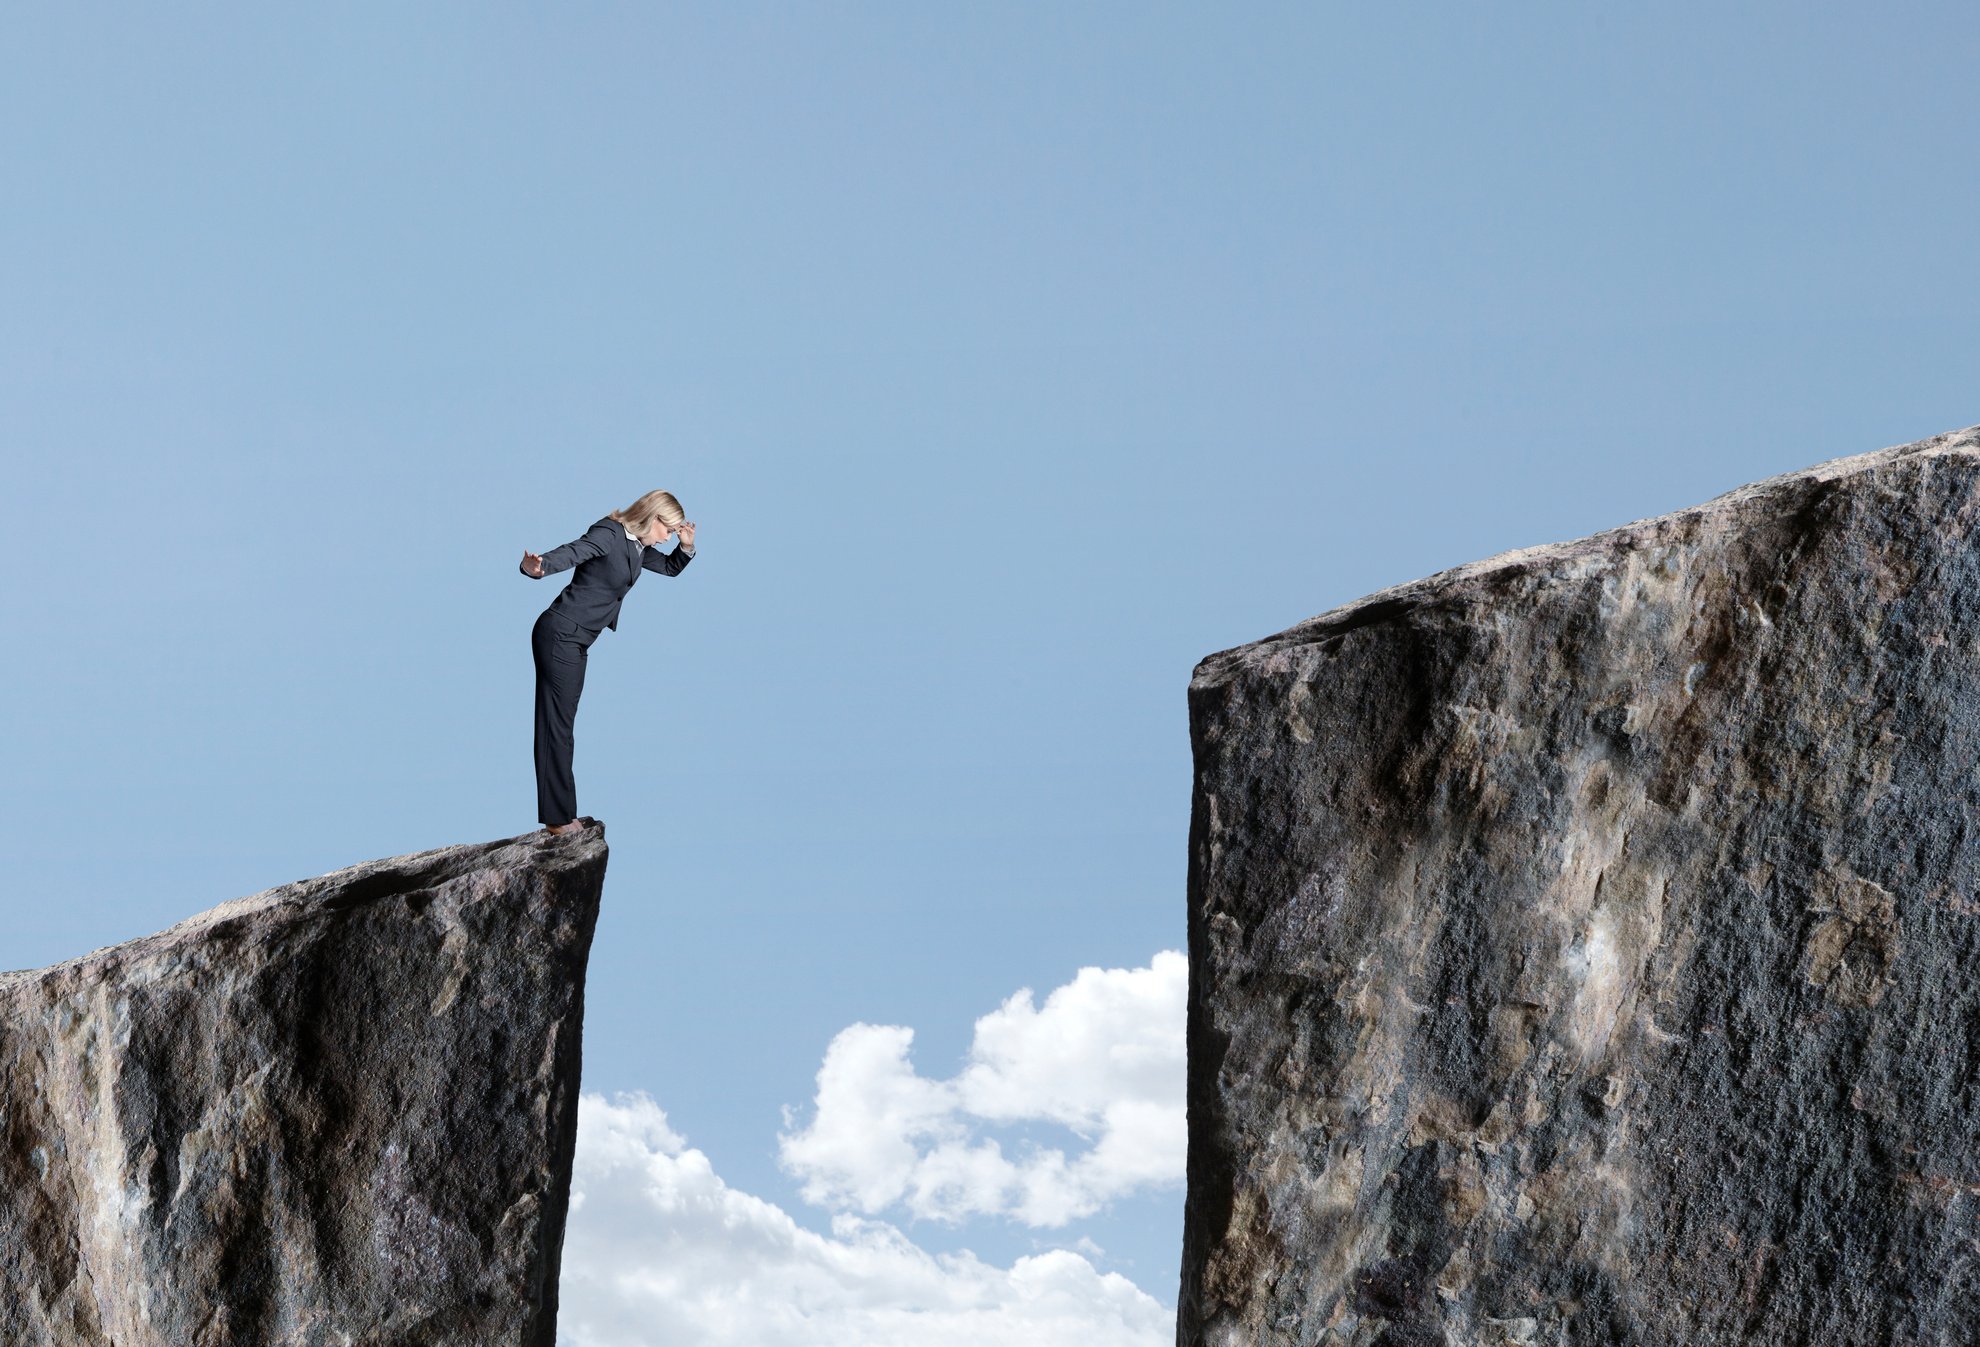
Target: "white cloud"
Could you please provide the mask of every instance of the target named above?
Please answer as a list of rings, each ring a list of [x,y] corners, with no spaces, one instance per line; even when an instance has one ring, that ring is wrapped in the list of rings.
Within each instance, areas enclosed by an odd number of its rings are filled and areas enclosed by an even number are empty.
[[[873,1214],[899,1203],[912,1215],[954,1221],[978,1215],[1006,1215],[1037,1227],[1058,1227],[1138,1188],[1183,1182],[1185,1156],[1184,1036],[1187,966],[1182,953],[1164,950],[1141,969],[1084,969],[1037,1007],[1027,988],[978,1021],[965,1067],[951,1080],[924,1079],[907,1059],[914,1032],[907,1027],[853,1024],[832,1039],[819,1073],[812,1121],[780,1136],[780,1161],[800,1181],[806,1201]],[[1012,1158],[983,1125],[1060,1125],[1090,1145],[1074,1151],[1032,1144]]]
[[[777,1206],[728,1187],[645,1095],[582,1096],[572,1201],[563,1259],[560,1347],[754,1347],[776,1342],[801,1347],[1164,1347],[1173,1340],[1173,1313],[1118,1274],[1102,1273],[1076,1251],[1057,1249],[998,1268],[968,1254],[930,1255],[889,1224],[840,1213],[829,1236],[806,1230]],[[878,1040],[879,1082],[899,1089],[873,1110],[905,1132],[921,1125],[925,1096],[887,1067],[887,1040]]]

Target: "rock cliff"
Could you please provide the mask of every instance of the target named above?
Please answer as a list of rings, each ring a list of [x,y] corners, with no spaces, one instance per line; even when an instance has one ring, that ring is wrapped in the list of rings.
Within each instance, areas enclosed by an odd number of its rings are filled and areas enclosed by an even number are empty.
[[[1506,554],[1382,592],[1199,663],[1188,690],[1195,767],[1189,858],[1189,1160],[1178,1343],[1380,1346],[1980,1343],[1980,439],[1979,427],[1766,480],[1686,510],[1573,542]]]
[[[561,837],[544,833],[375,861],[223,904],[162,932],[39,971],[0,974],[0,1338],[9,1347],[237,1347],[550,1347],[575,1136],[584,974],[607,861],[602,825]]]

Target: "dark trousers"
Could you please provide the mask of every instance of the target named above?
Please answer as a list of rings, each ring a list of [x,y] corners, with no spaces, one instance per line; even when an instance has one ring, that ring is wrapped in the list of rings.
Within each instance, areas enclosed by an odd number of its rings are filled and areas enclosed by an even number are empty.
[[[584,680],[589,644],[596,637],[546,609],[532,628],[532,650],[536,675],[535,688],[534,747],[539,821],[547,826],[567,823],[576,817],[576,797],[573,770],[573,725]]]

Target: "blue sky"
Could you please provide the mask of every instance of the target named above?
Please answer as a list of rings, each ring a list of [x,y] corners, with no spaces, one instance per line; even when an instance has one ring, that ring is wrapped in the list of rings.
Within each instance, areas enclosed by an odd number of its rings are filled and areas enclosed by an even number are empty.
[[[818,1234],[852,1208],[808,1199],[778,1140],[814,1120],[827,1048],[854,1026],[909,1028],[918,1079],[961,1080],[979,1021],[1028,987],[1039,1005],[1087,968],[1126,975],[1181,947],[1190,771],[1184,690],[1194,661],[1375,589],[1495,552],[1574,536],[1700,501],[1748,480],[1976,422],[1976,20],[1966,6],[987,5],[359,6],[181,6],[135,11],[0,5],[0,430],[13,710],[3,719],[6,967],[32,967],[156,929],[215,902],[369,858],[533,829],[529,625],[562,581],[526,581],[515,566],[655,486],[673,490],[699,525],[698,560],[678,579],[647,575],[594,651],[577,725],[579,809],[607,821],[612,866],[588,991],[585,1086],[600,1097],[643,1091],[666,1123],[626,1110],[623,1133],[671,1162],[691,1146],[723,1181]],[[989,1207],[952,1222],[895,1203],[855,1214],[996,1270],[1056,1248],[1173,1306],[1182,1189],[1149,1181],[1058,1227]],[[1019,1155],[1093,1142],[1042,1103],[1034,1115],[943,1114],[951,1133]],[[623,1325],[584,1342],[641,1342]]]

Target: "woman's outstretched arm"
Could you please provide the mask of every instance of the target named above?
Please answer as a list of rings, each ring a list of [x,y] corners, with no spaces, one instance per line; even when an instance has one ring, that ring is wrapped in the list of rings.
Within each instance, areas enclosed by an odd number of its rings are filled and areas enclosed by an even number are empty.
[[[523,574],[536,578],[569,569],[583,561],[605,555],[611,534],[606,531],[608,521],[601,521],[581,537],[539,556],[526,551],[519,567]]]

